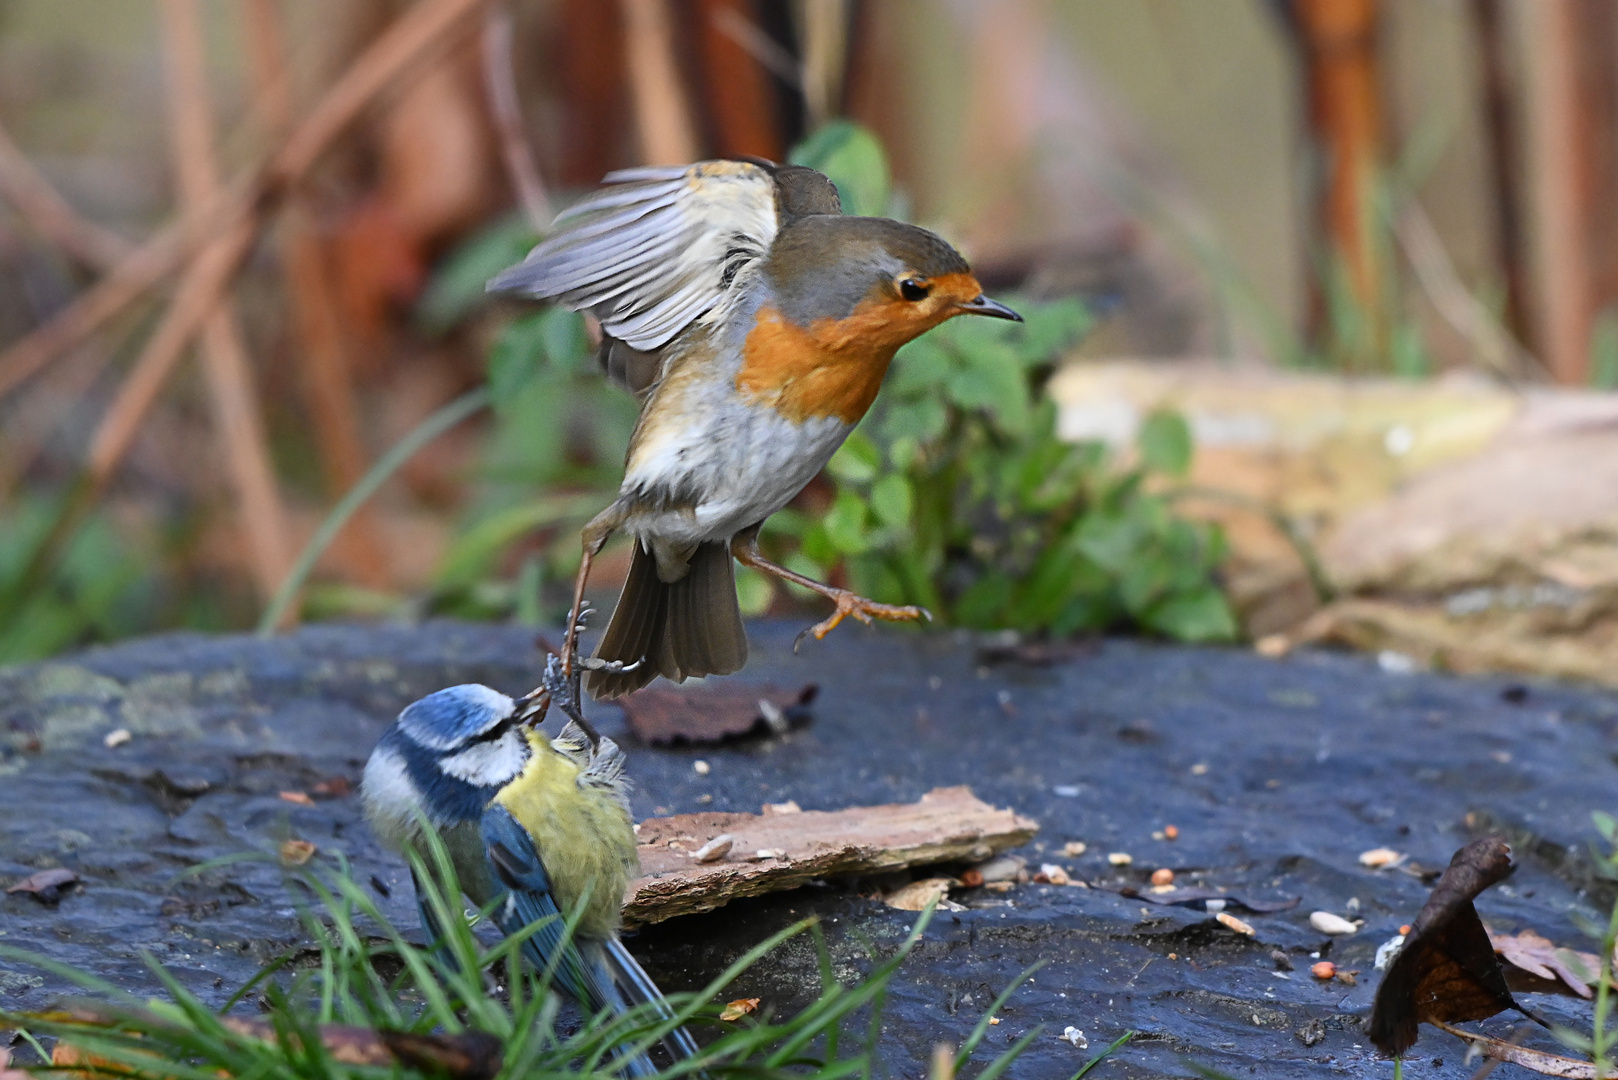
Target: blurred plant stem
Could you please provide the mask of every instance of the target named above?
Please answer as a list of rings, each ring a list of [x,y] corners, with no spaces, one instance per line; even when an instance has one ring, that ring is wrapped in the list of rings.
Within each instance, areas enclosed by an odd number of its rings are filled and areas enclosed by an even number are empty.
[[[256,632],[261,637],[271,637],[291,608],[299,591],[318,560],[349,519],[384,482],[416,453],[437,437],[490,404],[491,393],[488,387],[478,387],[436,410],[383,455],[329,513],[300,555],[261,617]]]

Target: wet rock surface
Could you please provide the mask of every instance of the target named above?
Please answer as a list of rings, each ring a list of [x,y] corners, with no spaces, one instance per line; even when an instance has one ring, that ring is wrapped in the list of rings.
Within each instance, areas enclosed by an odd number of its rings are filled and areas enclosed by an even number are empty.
[[[1370,658],[1309,653],[1275,663],[1244,652],[1113,641],[1042,667],[980,654],[967,640],[852,627],[792,655],[793,626],[754,627],[754,659],[740,679],[821,686],[812,724],[786,733],[698,749],[637,746],[615,707],[592,706],[599,723],[630,749],[637,815],[743,809],[794,799],[807,810],[916,799],[934,786],[958,784],[1042,823],[1029,863],[1055,862],[1092,888],[1031,884],[956,893],[967,910],[939,913],[891,992],[881,1042],[890,1076],[920,1075],[933,1042],[962,1040],[999,990],[1031,963],[1046,964],[1000,1013],[981,1053],[1002,1050],[1038,1023],[1044,1026],[1015,1075],[1065,1078],[1127,1028],[1140,1035],[1096,1076],[1193,1076],[1190,1061],[1240,1077],[1386,1076],[1359,1027],[1377,983],[1374,951],[1417,913],[1429,888],[1411,869],[1440,869],[1458,846],[1490,829],[1515,843],[1518,871],[1477,905],[1494,929],[1533,928],[1558,943],[1585,946],[1573,919],[1614,899],[1591,875],[1589,811],[1613,806],[1618,783],[1618,696],[1574,687],[1383,673]],[[406,926],[415,922],[402,867],[368,836],[351,785],[385,722],[413,697],[455,682],[482,681],[512,693],[529,689],[537,671],[531,631],[442,623],[413,628],[312,628],[278,640],[165,636],[0,672],[0,886],[58,866],[81,876],[54,907],[25,894],[0,895],[0,943],[34,949],[146,995],[159,992],[141,957],[145,952],[209,1002],[221,1002],[266,961],[306,943],[279,871],[269,862],[235,862],[186,874],[205,861],[301,839],[351,859],[357,880],[388,890],[387,908]],[[880,882],[833,882],[647,928],[630,945],[667,989],[694,989],[765,935],[810,913],[821,917],[839,974],[852,979],[900,942],[916,917],[867,898]],[[1296,908],[1268,915],[1230,909],[1256,931],[1247,938],[1205,911],[1152,905],[1112,890],[1143,889],[1159,867],[1173,868],[1178,883],[1260,900],[1302,898]],[[808,1002],[820,978],[811,942],[800,937],[748,974],[734,990],[782,1013]],[[69,990],[61,979],[0,961],[0,1007],[41,1008]],[[1471,1076],[1457,1041],[1428,1028],[1406,1064],[1407,1076]],[[1532,999],[1551,1021],[1588,1028],[1588,1005],[1565,998]],[[1316,909],[1365,920],[1358,934],[1329,940],[1308,923]],[[1415,868],[1366,870],[1358,853],[1383,846],[1408,854]],[[1309,977],[1316,952],[1360,976],[1354,987]],[[1071,1024],[1089,1037],[1089,1052],[1056,1037]],[[1504,1036],[1519,1023],[1499,1016],[1481,1029]],[[1062,856],[1067,841],[1084,841],[1084,855]]]

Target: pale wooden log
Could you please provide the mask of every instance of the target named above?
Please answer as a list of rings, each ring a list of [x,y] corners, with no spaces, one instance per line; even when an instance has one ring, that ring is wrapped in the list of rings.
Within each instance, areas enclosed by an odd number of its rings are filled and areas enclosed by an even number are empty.
[[[914,803],[849,808],[845,810],[755,814],[714,812],[648,819],[637,828],[642,875],[626,893],[624,916],[627,925],[641,925],[714,909],[736,899],[799,887],[813,879],[834,875],[881,873],[935,863],[983,861],[997,852],[1026,843],[1038,830],[1038,824],[1007,809],[997,809],[976,798],[967,786],[934,789]],[[727,834],[733,839],[728,855],[702,864],[692,855],[708,841]],[[781,853],[771,857],[760,857],[765,851]]]

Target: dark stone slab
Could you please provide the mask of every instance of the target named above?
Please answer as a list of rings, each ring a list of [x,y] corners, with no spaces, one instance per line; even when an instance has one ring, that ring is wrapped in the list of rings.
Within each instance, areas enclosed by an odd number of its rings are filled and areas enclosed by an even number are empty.
[[[1094,1051],[1130,1027],[1142,1035],[1098,1076],[1191,1075],[1190,1059],[1241,1077],[1380,1076],[1359,1026],[1375,988],[1374,950],[1419,910],[1428,886],[1406,872],[1362,869],[1358,853],[1387,845],[1434,869],[1482,829],[1506,830],[1517,844],[1519,872],[1484,897],[1479,910],[1498,930],[1531,926],[1559,943],[1581,943],[1573,918],[1613,902],[1591,873],[1589,811],[1616,808],[1618,696],[1579,688],[1532,684],[1523,698],[1498,681],[1382,673],[1370,658],[1310,653],[1277,663],[1244,652],[1115,641],[1052,666],[984,665],[967,639],[851,627],[792,656],[793,626],[760,626],[747,679],[821,684],[813,724],[785,735],[699,749],[630,748],[638,814],[742,809],[793,798],[808,810],[914,799],[937,785],[961,784],[1043,823],[1030,860],[1060,862],[1095,889],[1024,885],[1007,894],[966,892],[967,911],[939,914],[892,992],[881,1044],[892,1076],[918,1075],[935,1040],[960,1041],[998,990],[1031,962],[1047,963],[991,1028],[987,1050],[1002,1049],[1037,1023],[1046,1027],[1015,1075],[1067,1078],[1089,1057],[1055,1037],[1068,1024],[1083,1029]],[[37,949],[142,993],[156,993],[144,954],[210,1001],[221,1001],[268,959],[305,944],[292,900],[273,865],[240,861],[186,874],[201,863],[296,837],[349,857],[359,879],[392,887],[389,911],[414,924],[401,867],[371,840],[351,795],[298,806],[278,797],[340,776],[355,782],[375,736],[403,703],[446,684],[475,680],[521,693],[536,677],[530,631],[438,622],[417,628],[312,628],[275,641],[173,635],[80,654],[47,664],[0,670],[0,884],[55,865],[78,871],[85,884],[52,908],[23,895],[0,896],[0,942]],[[693,989],[766,934],[812,912],[822,918],[839,972],[852,979],[900,941],[915,917],[863,897],[871,883],[833,882],[651,927],[631,944],[667,989]],[[1175,868],[1179,882],[1265,899],[1302,897],[1290,912],[1241,915],[1258,933],[1247,939],[1199,911],[1151,906],[1107,889],[1144,881],[1157,866]],[[811,943],[799,939],[745,978],[734,996],[759,996],[778,1012],[806,1004],[819,980]],[[42,1008],[67,988],[42,972],[0,964],[0,1005]],[[1410,1076],[1470,1076],[1456,1041],[1428,1029],[1407,1067]],[[1353,898],[1366,927],[1331,943],[1307,924],[1312,909],[1348,913]],[[1316,951],[1362,974],[1358,987],[1317,983],[1306,971]],[[1535,1001],[1553,1021],[1588,1027],[1588,1007],[1562,997]],[[593,707],[607,733],[627,737],[618,709]],[[1089,845],[1078,859],[1058,855],[1069,839]],[[132,740],[108,749],[103,737],[121,727]],[[1116,850],[1135,856],[1124,871],[1106,862]],[[1516,1025],[1500,1017],[1482,1027],[1501,1034]],[[1308,1028],[1324,1036],[1308,1047],[1295,1033]],[[1151,838],[1173,822],[1178,840]],[[1276,950],[1296,969],[1277,972]]]

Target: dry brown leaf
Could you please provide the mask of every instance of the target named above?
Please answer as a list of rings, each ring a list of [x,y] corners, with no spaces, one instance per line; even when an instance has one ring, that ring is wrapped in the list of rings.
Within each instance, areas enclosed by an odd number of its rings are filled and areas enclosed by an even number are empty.
[[[723,681],[684,688],[661,684],[645,688],[616,701],[623,710],[635,734],[643,741],[655,745],[687,743],[714,743],[762,730],[781,730],[809,719],[808,709],[819,690],[813,683],[792,691],[775,686]]]
[[[1486,1058],[1519,1065],[1539,1074],[1571,1080],[1595,1080],[1596,1074],[1593,1063],[1532,1050],[1504,1041],[1472,1033],[1439,1021],[1430,1021],[1437,1027],[1480,1048]]]
[[[306,864],[313,856],[317,850],[317,846],[312,842],[296,839],[288,839],[280,845],[280,857],[282,864],[290,866],[298,866]]]
[[[5,889],[7,894],[28,893],[43,903],[52,905],[58,902],[68,887],[79,882],[81,878],[74,872],[64,868],[53,868],[39,871]]]
[[[1598,956],[1557,946],[1531,929],[1523,929],[1515,936],[1490,933],[1489,939],[1496,952],[1508,963],[1542,980],[1564,985],[1578,996],[1590,1000],[1593,992],[1588,983],[1597,977],[1601,964]]]
[[[1510,848],[1501,838],[1490,836],[1478,840],[1457,851],[1418,916],[1400,952],[1389,965],[1376,994],[1367,1033],[1372,1042],[1388,1057],[1401,1054],[1417,1041],[1419,1024],[1485,1019],[1507,1009],[1519,1009],[1510,990],[1472,901],[1485,889],[1502,879],[1511,869]]]
[[[734,1022],[749,1014],[756,1012],[761,1002],[761,998],[754,997],[733,1000],[725,1005],[720,1014],[720,1020],[728,1022]]]
[[[912,911],[922,911],[935,900],[941,901],[946,898],[950,888],[957,883],[955,879],[944,877],[933,877],[912,882],[891,893],[883,898],[886,905],[897,910]]]

